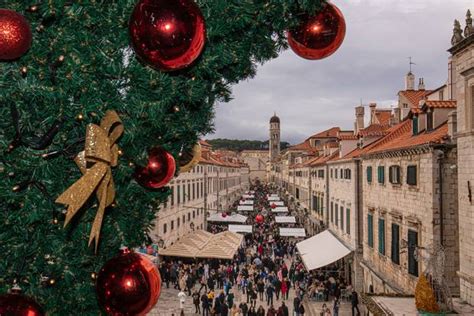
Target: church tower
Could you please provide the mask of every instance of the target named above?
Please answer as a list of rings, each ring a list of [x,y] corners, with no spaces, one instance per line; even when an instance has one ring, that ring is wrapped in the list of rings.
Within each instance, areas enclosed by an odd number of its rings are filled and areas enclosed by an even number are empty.
[[[280,152],[280,119],[274,114],[275,115],[271,117],[270,122],[270,130],[269,151],[269,158],[271,162],[275,161],[277,158]]]

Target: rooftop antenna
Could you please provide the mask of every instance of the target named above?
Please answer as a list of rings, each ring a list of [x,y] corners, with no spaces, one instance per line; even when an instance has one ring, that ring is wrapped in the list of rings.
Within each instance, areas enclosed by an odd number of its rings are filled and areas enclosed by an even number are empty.
[[[412,57],[408,57],[409,61],[409,65],[410,73],[412,72],[412,65],[416,65],[416,64],[412,62]]]

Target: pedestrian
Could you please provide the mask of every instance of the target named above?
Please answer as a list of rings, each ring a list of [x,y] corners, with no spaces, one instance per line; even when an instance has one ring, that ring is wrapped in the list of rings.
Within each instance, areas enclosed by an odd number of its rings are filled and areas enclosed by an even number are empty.
[[[249,310],[248,306],[245,302],[241,302],[243,303],[240,303],[239,307],[241,311],[242,315],[243,316],[248,316],[248,312]]]
[[[234,305],[231,309],[231,316],[241,316],[241,312],[238,306],[236,305]]]
[[[195,307],[195,312],[196,314],[200,314],[201,313],[200,306],[200,297],[199,292],[195,290],[192,295],[193,301],[193,303]]]
[[[234,304],[233,305],[234,299],[234,294],[231,292],[229,292],[226,298],[227,298],[227,304],[229,308],[232,308]]]
[[[287,306],[286,306],[284,301],[282,301],[282,303],[278,311],[278,316],[289,316],[289,311]]]
[[[273,305],[273,299],[274,289],[273,285],[269,282],[267,286],[266,292],[267,298],[267,305]]]
[[[356,291],[354,290],[352,290],[351,297],[352,315],[353,316],[358,315],[356,316],[360,315],[360,313],[358,305],[359,304],[358,295]],[[357,314],[355,314],[355,310],[357,310]]]
[[[302,302],[301,301],[299,307],[298,311],[300,316],[304,316],[305,313],[305,309]]]
[[[179,304],[181,312],[184,312],[184,306],[186,298],[186,294],[182,291],[184,290],[182,288],[178,294]]]
[[[273,304],[271,304],[267,312],[267,316],[277,316],[275,308],[274,309]]]
[[[259,296],[260,301],[263,301],[263,297],[264,289],[265,285],[262,278],[260,278],[257,283],[257,289]]]
[[[207,294],[206,296],[205,292],[201,297],[202,310],[203,316],[209,316],[209,299]]]
[[[261,304],[257,310],[256,315],[259,316],[265,316],[265,310],[262,306]]]
[[[251,306],[248,312],[247,316],[257,316],[257,313],[254,306]]]
[[[287,298],[286,294],[287,296],[288,289],[286,279],[284,279],[282,283],[281,281],[281,292],[282,300],[288,299]]]
[[[336,297],[335,296],[333,307],[333,314],[334,316],[338,316],[339,314],[339,299]]]
[[[295,296],[294,300],[293,301],[293,306],[294,316],[300,316],[299,311],[300,304],[300,300],[298,296]]]
[[[230,316],[228,315],[229,313],[229,309],[225,302],[223,302],[222,304],[221,302],[220,316]]]

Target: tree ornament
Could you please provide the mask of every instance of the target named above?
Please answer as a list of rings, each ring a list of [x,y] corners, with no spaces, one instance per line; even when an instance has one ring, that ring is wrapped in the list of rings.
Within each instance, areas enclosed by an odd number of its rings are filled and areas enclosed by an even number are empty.
[[[179,156],[178,163],[180,167],[179,170],[180,173],[185,173],[191,171],[199,162],[201,158],[202,154],[202,149],[200,144],[196,143],[193,147],[191,151],[187,151],[185,150],[181,151]]]
[[[148,164],[144,167],[138,166],[135,169],[134,177],[137,182],[144,187],[150,189],[157,189],[166,185],[173,177],[176,170],[176,165],[175,160],[172,155],[162,148],[160,147],[155,147],[149,150]]]
[[[0,61],[3,60],[8,61],[18,59],[28,51],[31,46],[32,36],[30,25],[24,16],[14,11],[6,9],[0,9]]]
[[[18,285],[14,285],[9,294],[0,294],[0,315],[11,316],[45,316],[44,312],[40,305],[34,300],[31,298],[21,294],[21,290]]]
[[[226,212],[222,212],[221,215],[221,217],[226,218],[227,217],[227,213]]]
[[[326,58],[334,53],[341,45],[344,39],[346,31],[346,26],[344,17],[341,11],[333,4],[327,3],[323,9],[314,15],[304,14],[299,19],[299,25],[289,30],[288,35],[288,42],[293,51],[298,55],[306,59],[315,60]]]
[[[96,289],[99,304],[108,315],[146,315],[153,307],[157,302],[160,295],[161,287],[161,278],[158,270],[152,262],[144,256],[130,251],[128,248],[124,248],[119,255],[106,262],[98,274],[97,278]]]
[[[272,203],[271,206],[272,209],[274,209],[278,206],[274,203]]]
[[[263,215],[259,214],[258,214],[255,219],[256,223],[261,224],[264,222],[264,218]]]
[[[194,62],[199,56],[204,48],[205,40],[205,24],[204,19],[200,10],[193,0],[140,0],[135,7],[129,22],[129,30],[132,46],[140,60],[144,63],[156,69],[164,71],[173,71],[185,68]]]
[[[85,150],[79,153],[75,159],[75,161],[83,176],[72,185],[56,199],[56,203],[68,205],[68,209],[65,220],[64,226],[66,226],[89,198],[95,190],[99,201],[99,205],[90,234],[89,245],[95,240],[95,250],[97,250],[102,222],[105,212],[105,208],[111,205],[115,198],[115,190],[111,168],[117,166],[118,162],[118,146],[116,142],[123,132],[124,128],[118,114],[114,111],[107,111],[99,126],[95,124],[89,124],[86,129]]]

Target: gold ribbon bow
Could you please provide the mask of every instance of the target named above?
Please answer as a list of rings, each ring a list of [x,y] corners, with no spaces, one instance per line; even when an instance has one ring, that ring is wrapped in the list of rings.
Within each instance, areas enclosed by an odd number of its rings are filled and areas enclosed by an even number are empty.
[[[76,156],[75,161],[83,175],[80,179],[73,184],[56,199],[56,203],[68,205],[64,226],[66,226],[93,193],[95,190],[99,203],[98,208],[91,231],[89,241],[89,247],[95,238],[95,252],[97,250],[101,227],[105,209],[113,203],[115,196],[115,190],[112,176],[111,167],[116,167],[118,160],[118,145],[114,144],[124,131],[122,123],[118,115],[115,111],[107,111],[99,126],[95,124],[89,124],[86,131],[85,150],[81,152]]]

